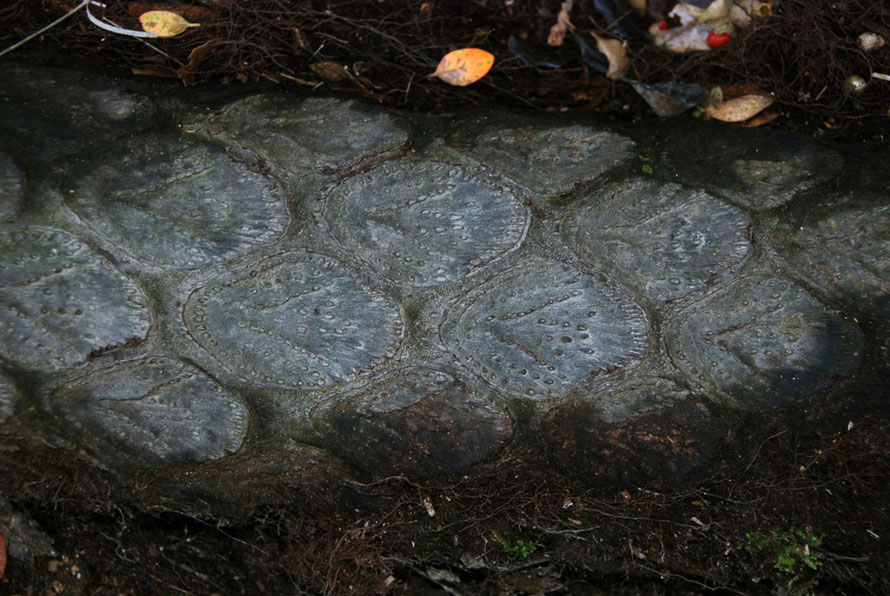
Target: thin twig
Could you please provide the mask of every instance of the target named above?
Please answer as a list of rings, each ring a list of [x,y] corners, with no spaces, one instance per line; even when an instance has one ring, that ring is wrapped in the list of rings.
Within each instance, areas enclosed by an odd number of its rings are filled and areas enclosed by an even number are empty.
[[[48,25],[28,36],[4,50],[0,52],[0,57],[12,51],[60,23],[88,5],[93,0],[84,0],[81,4],[71,10],[64,15]]]

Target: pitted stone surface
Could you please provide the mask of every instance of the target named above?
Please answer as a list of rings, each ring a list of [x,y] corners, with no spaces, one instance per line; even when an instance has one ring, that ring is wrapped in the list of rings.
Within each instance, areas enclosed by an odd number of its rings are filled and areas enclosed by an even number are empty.
[[[3,224],[0,228],[0,356],[18,365],[41,370],[60,370],[83,362],[90,353],[130,341],[142,341],[149,330],[150,317],[145,296],[134,282],[72,235],[63,231],[44,227]]]
[[[764,275],[752,275],[732,282],[684,309],[666,327],[666,341],[671,357],[676,365],[712,394],[734,407],[745,410],[764,410],[785,405],[830,385],[836,377],[848,374],[858,362],[862,345],[862,334],[854,322],[842,314],[827,308],[803,288],[785,279]]]
[[[355,176],[333,190],[326,199],[325,216],[332,233],[345,247],[376,270],[396,281],[410,285],[427,286],[450,281],[481,267],[493,259],[518,246],[524,237],[529,221],[528,211],[516,197],[498,183],[497,177],[485,168],[475,168],[471,171],[462,166],[440,162],[399,160],[385,164],[367,173]]]
[[[511,419],[485,398],[473,393],[445,372],[422,367],[410,367],[395,372],[382,381],[372,383],[366,391],[318,414],[317,425],[320,432],[331,439],[327,443],[339,455],[363,470],[381,473],[419,473],[430,475],[439,472],[457,472],[492,458],[512,435]]]
[[[25,180],[24,175],[15,164],[9,155],[0,151],[0,221],[12,218],[18,209],[21,203],[24,191]]]
[[[542,129],[534,127],[512,128],[484,133],[477,138],[473,154],[482,161],[502,170],[534,191],[548,195],[560,194],[572,190],[576,183],[595,179],[604,172],[627,158],[634,149],[635,143],[626,137],[613,132],[580,125],[573,125],[560,128]]]
[[[195,367],[167,358],[145,358],[93,370],[83,376],[61,386],[51,397],[51,407],[56,414],[88,441],[87,447],[99,460],[122,462],[151,467],[216,459],[238,450],[247,433],[249,416],[246,405]]]
[[[773,245],[794,268],[795,272],[815,281],[824,290],[842,302],[855,304],[870,316],[890,317],[890,192],[886,191],[857,191],[853,197],[835,198],[817,203],[808,202],[794,209],[787,218],[776,226],[773,233]]]
[[[211,283],[193,292],[186,305],[184,316],[191,335],[220,366],[245,380],[261,386],[291,389],[322,389],[336,383],[347,382],[362,372],[378,366],[393,357],[404,336],[404,325],[399,306],[383,293],[368,286],[336,260],[323,254],[302,250],[296,250],[260,260],[223,275]]]
[[[721,131],[720,135],[714,135],[710,128],[695,128],[669,135],[664,139],[662,156],[671,166],[674,173],[681,177],[689,176],[693,185],[702,184],[717,196],[757,210],[769,209],[784,204],[800,192],[832,178],[840,172],[843,162],[839,154],[804,138],[764,129],[750,131],[742,128]]]
[[[260,96],[246,98],[231,104],[210,124],[221,129],[224,137],[232,139],[266,159],[272,160],[293,174],[315,173],[354,165],[364,157],[384,153],[402,146],[408,140],[407,127],[402,120],[379,110],[363,108],[354,101],[343,102],[333,99],[311,98],[300,101],[288,96]]]
[[[750,249],[747,233],[748,221],[743,211],[715,199],[706,193],[685,188],[678,185],[646,180],[615,185],[598,192],[574,212],[565,218],[561,227],[569,244],[587,262],[610,269],[613,275],[647,297],[665,301],[675,300],[703,289],[713,280],[737,270]]]
[[[19,393],[12,379],[0,371],[0,424],[3,424],[14,412],[18,399]]]
[[[3,82],[4,101],[0,102],[0,147],[21,159],[42,160],[71,155],[106,143],[123,135],[148,128],[156,110],[147,98],[116,88],[109,79],[56,69],[34,69],[5,64],[0,66],[0,78]]]
[[[262,175],[248,170],[247,166],[234,161],[219,147],[186,137],[158,135],[137,136],[87,160],[63,190],[67,204],[92,226],[117,246],[143,261],[157,266],[178,269],[191,269],[221,261],[257,246],[276,240],[287,228],[289,216],[283,192]]]
[[[495,387],[524,398],[543,399],[563,396],[580,386],[585,379],[630,365],[641,358],[648,348],[647,319],[638,306],[593,277],[564,264],[533,257],[485,281],[461,298],[448,312],[440,330],[441,337],[449,349],[468,367]]]

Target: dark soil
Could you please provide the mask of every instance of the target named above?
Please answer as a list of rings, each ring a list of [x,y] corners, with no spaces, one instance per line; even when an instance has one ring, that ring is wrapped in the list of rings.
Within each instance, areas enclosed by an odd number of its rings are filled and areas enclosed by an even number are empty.
[[[351,487],[332,508],[329,500],[295,489],[244,515],[217,519],[156,510],[144,502],[138,486],[127,485],[45,445],[0,434],[0,496],[28,515],[54,540],[55,555],[25,562],[11,557],[0,585],[1,594],[375,594],[664,594],[890,594],[890,520],[886,498],[890,491],[890,415],[859,415],[847,431],[847,414],[828,410],[821,417],[834,425],[752,429],[741,450],[721,454],[712,465],[671,490],[577,477],[531,451],[467,477],[433,482],[401,477]],[[103,14],[124,28],[139,29],[135,15],[148,8],[191,7],[202,26],[177,38],[151,41],[161,54],[137,40],[103,33],[78,14],[30,43],[29,51],[45,62],[70,67],[73,54],[113,75],[167,76],[181,86],[180,70],[196,47],[221,39],[189,79],[195,92],[262,81],[304,92],[339,92],[426,113],[476,105],[600,113],[619,118],[656,119],[627,83],[609,81],[581,60],[577,44],[550,51],[564,65],[558,69],[527,66],[506,48],[510,34],[543,48],[560,3],[487,0],[447,3],[392,0],[327,2],[273,0],[142,3],[108,0]],[[890,46],[869,54],[856,47],[858,33],[873,31],[890,40],[890,5],[872,0],[782,0],[772,16],[716,52],[677,56],[655,50],[643,39],[630,39],[633,78],[647,82],[673,81],[759,89],[774,93],[780,118],[769,124],[828,137],[881,140],[886,133],[890,83],[875,80],[859,95],[845,85],[849,74],[890,73]],[[79,4],[74,0],[17,0],[0,7],[0,49],[11,45]],[[447,51],[468,46],[486,48],[498,57],[492,73],[472,86],[459,89],[425,77]],[[593,1],[577,1],[572,16],[581,35],[605,31],[607,23]],[[355,75],[337,83],[324,79],[313,66],[327,61],[346,66]],[[777,569],[783,551],[792,568]]]
[[[266,504],[242,516],[223,519],[156,510],[144,503],[145,487],[124,485],[74,459],[59,458],[57,450],[1,435],[0,495],[31,516],[54,541],[55,556],[35,558],[30,564],[11,558],[0,591],[5,594],[254,594],[258,593],[361,594],[890,594],[890,523],[885,495],[890,494],[890,453],[885,440],[890,423],[887,416],[855,414],[828,408],[809,408],[809,418],[793,429],[770,428],[769,424],[738,432],[740,448],[721,454],[712,465],[671,490],[565,474],[559,465],[529,450],[469,477],[430,481],[394,476],[371,483],[346,480],[350,487],[335,495],[296,489],[262,499]]]
[[[887,134],[890,82],[870,78],[872,73],[890,74],[890,45],[868,52],[857,45],[858,35],[872,31],[890,42],[890,4],[869,0],[783,0],[773,3],[773,14],[737,34],[729,44],[712,51],[677,55],[654,47],[645,35],[646,27],[664,17],[675,1],[650,0],[646,18],[626,13],[626,0],[575,0],[571,16],[578,37],[568,36],[560,48],[547,47],[548,32],[557,20],[560,1],[476,0],[461,2],[423,2],[412,0],[311,0],[207,0],[155,2],[108,0],[104,9],[93,5],[92,14],[127,29],[142,31],[137,15],[152,9],[174,10],[200,25],[176,37],[142,40],[101,30],[86,19],[83,10],[29,43],[51,48],[59,63],[71,67],[73,56],[96,61],[109,73],[145,77],[168,77],[179,85],[206,86],[228,81],[265,81],[302,92],[323,93],[338,92],[416,111],[439,112],[470,106],[504,106],[542,110],[592,112],[636,119],[657,118],[627,82],[607,80],[600,72],[605,61],[601,54],[582,59],[581,40],[597,55],[591,34],[610,35],[609,27],[626,34],[631,67],[626,78],[646,83],[679,82],[722,88],[727,97],[757,90],[773,94],[779,119],[770,124],[830,137],[881,139]],[[9,47],[80,4],[79,0],[8,0],[0,10],[0,48]],[[452,87],[428,76],[445,53],[463,47],[480,47],[496,55],[495,68],[480,81],[468,87]],[[852,91],[847,79],[854,74],[869,82],[861,92]],[[552,63],[559,67],[529,65],[529,61]],[[617,22],[606,17],[610,12],[620,16]]]

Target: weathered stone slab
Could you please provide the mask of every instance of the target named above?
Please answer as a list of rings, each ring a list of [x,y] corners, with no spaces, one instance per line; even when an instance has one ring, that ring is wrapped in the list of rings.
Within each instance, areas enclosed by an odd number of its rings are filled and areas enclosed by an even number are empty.
[[[0,102],[0,146],[19,158],[27,160],[49,160],[57,157],[66,156],[97,147],[126,134],[146,129],[150,125],[155,114],[155,106],[145,97],[125,91],[109,79],[98,76],[86,76],[77,72],[46,68],[26,68],[4,63],[0,68],[4,101]]]
[[[563,127],[543,128],[532,126],[517,128],[498,129],[483,133],[476,140],[475,146],[470,152],[478,159],[503,171],[532,190],[545,195],[558,195],[572,190],[577,183],[595,179],[607,170],[619,164],[633,152],[635,145],[633,141],[617,133],[583,125],[572,125]]]
[[[704,192],[650,180],[638,180],[611,186],[594,194],[562,221],[561,229],[570,246],[588,263],[608,269],[613,275],[645,296],[662,301],[675,300],[703,289],[715,280],[737,271],[751,248],[747,237],[748,221],[743,211],[715,199]]]
[[[421,367],[409,367],[395,372],[379,382],[374,382],[363,392],[315,414],[317,430],[325,436],[325,447],[362,469],[381,475],[400,473],[431,475],[464,471],[473,465],[491,459],[512,436],[511,418],[482,396],[474,393],[445,372]]]
[[[392,358],[402,342],[404,327],[400,307],[384,294],[363,282],[338,261],[323,254],[296,249],[250,263],[226,274],[193,292],[183,310],[190,336],[202,347],[218,367],[259,386],[289,389],[322,389],[336,383],[344,383]]]
[[[441,337],[449,349],[469,368],[496,388],[513,396],[536,400],[564,396],[581,385],[584,380],[631,364],[643,357],[648,347],[647,318],[639,307],[616,291],[593,277],[564,264],[538,258],[533,258],[508,269],[483,282],[460,299],[447,313],[440,330]]]
[[[408,138],[406,122],[381,110],[361,106],[358,102],[323,98],[312,98],[301,100],[285,95],[258,95],[233,102],[209,122],[210,129],[224,138],[233,140],[265,159],[270,160],[293,175],[302,176],[347,168],[355,165],[364,158],[392,151],[406,143]]]
[[[11,219],[18,210],[21,204],[24,192],[25,184],[25,178],[23,173],[16,165],[10,156],[0,150],[0,221]]]
[[[870,317],[890,317],[890,191],[866,190],[858,189],[845,198],[830,194],[823,201],[809,201],[793,209],[784,220],[777,224],[772,233],[772,245],[794,268],[795,273],[803,275],[815,282],[821,290],[842,303],[855,305]]]
[[[75,434],[74,438],[99,460],[106,463],[154,467],[216,459],[237,451],[246,435],[249,421],[249,413],[245,404],[198,369],[180,361],[161,357],[149,357],[101,367],[94,367],[81,376],[60,386],[50,397],[50,408]]]
[[[0,224],[0,356],[20,366],[47,371],[64,369],[83,362],[90,353],[127,342],[144,340],[149,329],[150,319],[146,297],[134,282],[72,235],[64,231],[43,227]]]
[[[233,160],[219,147],[187,137],[172,135],[140,135],[129,139],[80,163],[62,191],[67,204],[91,226],[120,249],[147,263],[165,268],[192,269],[221,261],[277,239],[288,226],[289,216],[283,191],[266,177]]]
[[[398,282],[410,285],[428,286],[449,281],[470,273],[519,245],[524,237],[529,221],[529,211],[504,185],[495,173],[485,168],[431,161],[400,160],[382,165],[369,172],[353,177],[334,189],[327,197],[324,215],[331,232],[347,250],[379,272]]]
[[[800,136],[764,129],[750,130],[739,128],[692,127],[686,130],[674,131],[661,140],[662,156],[672,173],[696,186],[701,185],[715,195],[745,207],[761,211],[782,205],[799,193],[831,178],[840,172],[843,161],[838,153]]]
[[[666,326],[665,339],[673,362],[715,398],[734,408],[757,411],[786,405],[829,386],[836,378],[850,373],[858,362],[862,345],[862,333],[849,317],[827,308],[801,286],[781,278],[764,275],[751,275],[734,281],[685,308]]]

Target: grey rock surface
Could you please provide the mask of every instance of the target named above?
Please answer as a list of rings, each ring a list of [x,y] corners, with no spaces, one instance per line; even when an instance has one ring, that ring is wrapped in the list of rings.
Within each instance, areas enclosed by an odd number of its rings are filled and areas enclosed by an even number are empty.
[[[174,496],[187,489],[203,500],[250,500],[284,485],[355,473],[367,476],[463,474],[534,449],[549,454],[557,467],[593,480],[617,477],[672,482],[708,463],[735,428],[768,414],[780,420],[814,404],[856,399],[888,374],[890,331],[890,174],[852,159],[850,152],[786,133],[690,123],[647,128],[551,115],[475,113],[433,117],[400,113],[351,101],[260,93],[207,110],[148,88],[62,71],[3,65],[12,101],[0,104],[0,330],[0,420],[126,476],[138,472]]]

